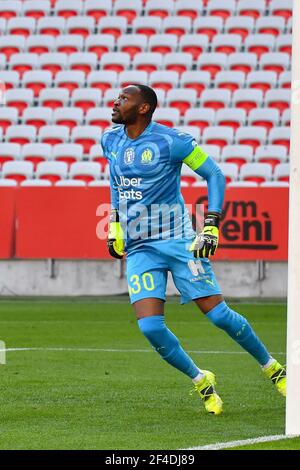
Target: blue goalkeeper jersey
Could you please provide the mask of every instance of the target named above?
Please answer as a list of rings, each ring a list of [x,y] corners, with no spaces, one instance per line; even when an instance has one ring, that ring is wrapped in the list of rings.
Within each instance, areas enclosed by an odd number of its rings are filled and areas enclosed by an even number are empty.
[[[129,251],[141,244],[154,242],[159,239],[178,238],[191,238],[195,235],[188,212],[185,206],[180,187],[180,179],[181,167],[183,162],[208,181],[209,211],[221,212],[224,193],[224,178],[219,168],[214,162],[198,145],[194,138],[187,134],[152,121],[145,129],[141,135],[135,139],[128,138],[124,125],[117,126],[103,134],[101,141],[104,154],[109,162],[110,171],[111,203],[112,207],[119,210],[120,218],[126,241],[126,250]]]

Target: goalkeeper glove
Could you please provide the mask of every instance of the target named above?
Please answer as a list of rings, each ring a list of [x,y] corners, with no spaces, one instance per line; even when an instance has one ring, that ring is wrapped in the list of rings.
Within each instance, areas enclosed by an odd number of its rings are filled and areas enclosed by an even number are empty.
[[[219,233],[219,226],[220,214],[211,212],[206,215],[204,222],[204,227],[201,233],[197,235],[189,250],[194,252],[194,258],[208,258],[214,255],[218,245]]]
[[[108,235],[107,244],[108,249],[111,256],[118,259],[122,259],[125,253],[124,251],[125,247],[124,239],[124,235],[119,219],[119,215],[118,210],[114,209],[111,211],[110,218],[109,231]]]

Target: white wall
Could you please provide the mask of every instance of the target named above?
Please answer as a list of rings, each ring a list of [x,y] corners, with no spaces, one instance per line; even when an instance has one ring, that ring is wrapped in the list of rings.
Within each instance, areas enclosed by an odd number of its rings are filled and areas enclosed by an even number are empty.
[[[84,260],[80,261],[60,260],[52,262],[48,260],[0,260],[0,296],[51,296],[110,295],[126,293],[127,287],[125,275],[121,268],[121,263],[117,261],[92,261]],[[219,283],[225,296],[236,297],[286,297],[287,291],[287,263],[273,262],[262,263],[254,262],[215,262],[213,266]],[[168,290],[169,296],[177,292],[170,278]]]

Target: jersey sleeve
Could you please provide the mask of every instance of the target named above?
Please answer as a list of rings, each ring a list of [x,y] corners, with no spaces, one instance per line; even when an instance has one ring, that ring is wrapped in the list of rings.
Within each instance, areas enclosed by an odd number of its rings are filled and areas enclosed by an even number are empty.
[[[170,148],[170,154],[171,162],[176,163],[181,163],[184,159],[190,155],[197,146],[197,142],[191,135],[178,131],[174,130],[175,133],[172,137],[172,142]]]
[[[104,157],[108,160],[109,160],[109,156],[110,152],[108,146],[108,133],[104,133],[101,138],[100,140],[100,144],[102,148]]]
[[[119,195],[117,186],[114,181],[111,175],[110,176],[110,190],[111,204],[111,208],[119,210]],[[109,133],[107,132],[102,135],[100,143],[102,147],[104,157],[108,160],[108,161],[110,165],[111,160],[110,159],[110,155],[111,149],[110,151],[109,140],[111,139],[108,139]]]

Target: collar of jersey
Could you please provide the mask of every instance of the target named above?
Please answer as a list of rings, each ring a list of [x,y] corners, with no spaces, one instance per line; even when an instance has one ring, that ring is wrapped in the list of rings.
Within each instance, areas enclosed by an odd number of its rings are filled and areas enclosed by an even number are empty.
[[[130,141],[134,141],[147,134],[150,133],[151,130],[154,124],[154,123],[152,120],[147,127],[144,130],[137,138],[133,139],[128,136],[125,128],[125,125],[123,129],[124,133],[126,136]]]

